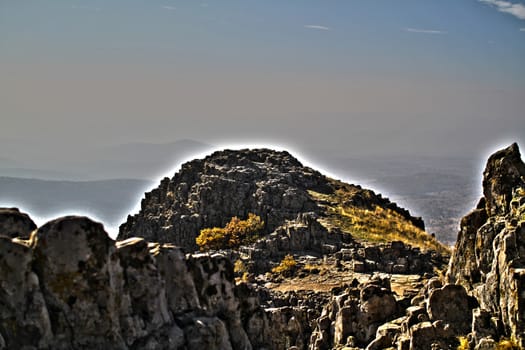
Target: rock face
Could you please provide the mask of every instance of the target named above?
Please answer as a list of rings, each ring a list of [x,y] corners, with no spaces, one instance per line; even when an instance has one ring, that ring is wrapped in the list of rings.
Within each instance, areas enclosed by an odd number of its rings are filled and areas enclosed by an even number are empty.
[[[489,158],[483,176],[483,197],[476,209],[463,219],[454,252],[450,262],[447,277],[448,282],[462,285],[478,300],[480,309],[476,310],[473,325],[473,341],[477,344],[485,337],[495,338],[502,335],[516,340],[521,347],[525,347],[525,164],[522,162],[517,144],[513,145],[494,154]],[[490,342],[484,339],[484,343]]]
[[[265,149],[239,150],[237,151],[228,150],[216,152],[206,158],[185,163],[172,179],[166,178],[162,180],[159,187],[146,194],[138,214],[128,217],[127,222],[121,225],[118,240],[136,236],[143,237],[150,241],[171,242],[189,251],[195,251],[197,247],[195,241],[200,229],[208,227],[222,227],[234,216],[245,218],[250,212],[260,216],[265,222],[264,235],[273,232],[288,220],[294,220],[303,213],[311,213],[324,215],[326,210],[308,192],[333,193],[336,189],[335,183],[317,171],[304,166],[287,152],[281,152]],[[358,186],[351,186],[355,193],[347,204],[364,207],[374,205],[379,205],[390,208],[418,227],[424,228],[422,220],[411,216],[406,210],[400,208],[370,191],[362,189]]]
[[[309,348],[313,350],[330,349],[343,345],[364,347],[373,340],[380,325],[399,316],[400,309],[392,291],[388,280],[376,279],[360,288],[350,287],[342,293],[332,298],[323,310],[320,318],[316,320],[317,325],[312,335]]]
[[[312,293],[301,294],[272,292],[262,286],[235,283],[231,258],[220,254],[186,254],[172,244],[150,243],[138,237],[116,242],[109,238],[101,225],[85,217],[69,216],[50,221],[34,231],[28,240],[0,236],[0,349],[217,349],[306,349],[316,344],[323,347],[346,343],[351,335],[355,345],[364,346],[375,338],[376,331],[385,336],[376,342],[387,343],[396,330],[380,327],[382,323],[402,314],[404,302],[396,300],[387,280],[379,280],[361,285],[357,281],[342,294],[329,301],[325,295]]]
[[[198,255],[185,256],[179,248],[164,244],[149,244],[140,237],[116,243],[108,237],[102,226],[84,217],[65,217],[47,223],[32,234],[30,240],[12,239],[6,236],[0,237],[0,336],[0,349],[217,349],[273,348],[271,332],[266,315],[259,306],[257,297],[248,290],[240,293],[233,279],[233,268],[231,262],[223,256]]]

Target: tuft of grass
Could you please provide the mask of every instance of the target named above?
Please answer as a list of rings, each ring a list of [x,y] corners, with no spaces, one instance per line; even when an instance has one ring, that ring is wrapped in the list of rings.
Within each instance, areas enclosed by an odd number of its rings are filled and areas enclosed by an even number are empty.
[[[292,274],[298,264],[292,255],[286,255],[283,259],[280,264],[272,269],[272,272],[275,273],[284,275],[288,275]]]
[[[247,269],[245,265],[241,259],[237,259],[234,264],[234,273],[239,274],[239,275],[244,273],[247,272]]]
[[[330,226],[339,227],[342,231],[351,235],[354,239],[363,241],[374,242],[379,242],[402,241],[407,244],[426,250],[433,250],[443,253],[449,253],[449,248],[442,244],[434,237],[414,225],[394,210],[373,204],[366,208],[359,207],[348,204],[348,199],[354,194],[355,190],[351,189],[340,188],[333,194],[325,194],[312,191],[309,191],[310,196],[315,200],[325,203],[330,203],[326,207],[328,215],[323,221]]]
[[[514,339],[507,339],[503,338],[498,342],[496,346],[496,350],[520,350],[521,348]]]
[[[458,338],[459,342],[459,347],[458,345],[457,350],[469,350],[470,348],[469,343],[467,337],[466,337],[463,336]]]

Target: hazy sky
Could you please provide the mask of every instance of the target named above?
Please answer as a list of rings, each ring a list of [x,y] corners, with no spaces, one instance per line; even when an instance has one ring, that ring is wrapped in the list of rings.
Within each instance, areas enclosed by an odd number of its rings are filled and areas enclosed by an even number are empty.
[[[290,145],[297,149],[318,149],[346,154],[393,154],[470,155],[517,139],[525,150],[525,6],[523,2],[491,0],[212,0],[205,1],[181,0],[0,0],[0,157],[67,157],[81,149],[132,142],[167,142],[188,138],[214,144],[229,142],[266,142]]]

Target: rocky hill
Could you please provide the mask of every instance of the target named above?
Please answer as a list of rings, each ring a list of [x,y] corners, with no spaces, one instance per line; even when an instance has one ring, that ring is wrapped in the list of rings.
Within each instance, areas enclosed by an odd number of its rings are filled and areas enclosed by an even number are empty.
[[[164,178],[158,187],[145,195],[138,214],[128,217],[127,222],[121,225],[118,240],[139,235],[150,241],[171,242],[189,251],[196,251],[195,239],[202,228],[223,226],[233,217],[246,218],[249,212],[261,217],[265,224],[263,235],[272,233],[287,223],[307,214],[319,218],[319,222],[329,229],[334,228],[360,237],[365,240],[386,241],[393,240],[387,235],[398,231],[378,227],[375,233],[368,231],[372,223],[379,223],[382,218],[384,223],[403,226],[402,231],[414,234],[408,239],[403,232],[397,239],[416,244],[421,244],[427,248],[441,249],[440,245],[425,234],[423,221],[410,215],[408,211],[369,190],[331,179],[312,169],[304,166],[287,152],[279,152],[267,149],[247,149],[238,151],[228,150],[216,152],[205,158],[185,163],[172,179]],[[419,235],[421,239],[415,239],[415,235]]]
[[[218,252],[184,254],[183,250],[170,243],[156,243],[137,236],[114,242],[100,224],[83,217],[62,217],[37,228],[28,216],[15,209],[0,209],[0,349],[312,349],[376,350],[381,349],[415,350],[438,349],[519,349],[525,346],[525,285],[525,169],[516,144],[489,157],[483,180],[484,197],[476,209],[462,220],[458,241],[445,276],[439,272],[447,258],[432,249],[423,250],[398,240],[386,241],[375,236],[390,223],[393,231],[413,227],[419,222],[400,209],[369,191],[326,178],[313,171],[307,172],[286,153],[276,153],[297,169],[297,174],[277,183],[280,189],[301,188],[307,210],[284,212],[282,221],[266,227],[269,232],[250,244]],[[176,197],[175,193],[160,196],[159,189],[149,194],[142,203],[151,215],[135,217],[136,222],[153,222],[153,209],[144,204],[158,203],[156,214],[162,217],[160,198]],[[239,157],[251,169],[253,161],[246,158],[250,151],[242,151]],[[216,174],[210,181],[238,186]],[[256,158],[258,164],[273,164],[270,158]],[[220,153],[228,159],[239,152]],[[184,208],[182,204],[171,201],[172,208]],[[217,205],[208,206],[201,213],[207,213]],[[193,186],[200,188],[200,182],[194,178]],[[244,167],[231,171],[245,173]],[[272,262],[281,260],[277,270]],[[167,190],[171,180],[163,180]],[[270,218],[280,218],[270,210]]]

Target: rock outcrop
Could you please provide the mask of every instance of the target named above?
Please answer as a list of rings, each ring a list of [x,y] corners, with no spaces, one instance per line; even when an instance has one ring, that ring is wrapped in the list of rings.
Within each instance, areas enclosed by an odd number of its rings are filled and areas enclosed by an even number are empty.
[[[343,346],[364,348],[374,339],[379,326],[387,321],[395,319],[402,311],[398,305],[388,279],[375,279],[360,287],[348,287],[344,292],[333,297],[324,308],[320,317],[316,321],[316,326],[311,339],[309,349],[316,350],[330,349]]]
[[[381,324],[402,313],[404,301],[397,301],[386,279],[363,284],[356,281],[346,292],[329,301],[326,294],[313,293],[277,292],[258,284],[235,283],[231,257],[219,254],[184,254],[180,248],[164,243],[151,243],[136,237],[117,242],[109,238],[102,225],[87,218],[70,216],[53,220],[34,230],[28,240],[0,236],[0,296],[0,349],[202,349],[306,349],[314,344],[341,344],[353,335],[355,345],[365,345],[372,340]],[[335,338],[325,332],[327,321],[336,329]]]
[[[503,336],[514,339],[521,347],[525,347],[525,165],[521,159],[517,143],[494,154],[489,158],[483,176],[483,197],[475,210],[466,216],[462,221],[455,249],[450,262],[447,277],[448,282],[463,285],[479,302],[479,309],[475,311],[471,343],[479,344],[484,337],[496,338]]]
[[[245,218],[251,212],[261,217],[265,221],[264,234],[268,234],[305,213],[312,213],[322,216],[327,215],[327,210],[321,201],[311,195],[311,191],[322,194],[332,194],[341,186],[336,181],[328,178],[317,171],[304,166],[286,151],[279,152],[267,149],[237,150],[218,151],[203,159],[194,160],[184,164],[178,173],[172,178],[164,178],[158,187],[145,195],[138,214],[128,217],[127,221],[120,227],[119,240],[139,235],[150,241],[174,243],[189,252],[197,250],[195,239],[202,228],[223,226],[234,216]],[[407,210],[401,208],[369,190],[365,190],[358,186],[344,184],[352,194],[346,198],[346,205],[369,208],[377,205],[395,211],[401,217],[415,226],[424,229],[423,221],[419,218],[412,217]]]
[[[233,278],[233,267],[228,259],[220,255],[212,256],[206,254],[185,256],[180,249],[168,244],[148,243],[141,238],[135,238],[117,243],[108,237],[102,226],[84,217],[64,217],[50,222],[34,231],[29,240],[0,237],[0,292],[2,299],[0,306],[0,349],[198,349],[235,349],[272,348],[272,337],[264,336],[271,332],[266,315],[259,306],[257,296],[248,290],[240,294]]]

